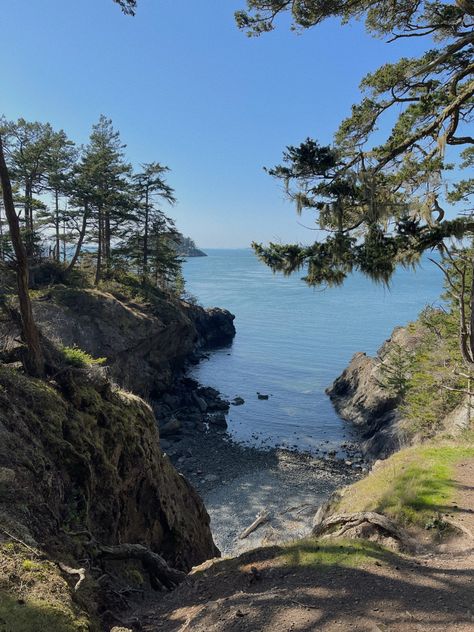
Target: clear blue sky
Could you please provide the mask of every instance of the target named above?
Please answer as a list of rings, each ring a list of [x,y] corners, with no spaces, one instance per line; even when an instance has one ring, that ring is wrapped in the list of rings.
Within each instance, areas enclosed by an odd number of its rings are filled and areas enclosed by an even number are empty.
[[[179,203],[170,213],[180,229],[203,247],[246,247],[253,241],[310,242],[315,234],[301,227],[279,184],[264,173],[262,167],[278,164],[284,146],[301,142],[307,135],[328,143],[338,124],[358,98],[358,83],[365,73],[412,50],[418,44],[403,42],[389,45],[367,36],[361,24],[343,28],[333,21],[298,36],[285,28],[257,39],[249,39],[234,26],[233,13],[244,5],[243,0],[140,0],[136,18],[124,17],[112,0],[15,0],[3,3],[0,48],[2,63],[0,112],[11,118],[47,121],[64,130],[78,143],[86,142],[92,125],[102,113],[112,118],[128,147],[127,154],[133,163],[157,160],[171,167],[170,183],[175,187]],[[299,220],[310,225],[311,215]]]

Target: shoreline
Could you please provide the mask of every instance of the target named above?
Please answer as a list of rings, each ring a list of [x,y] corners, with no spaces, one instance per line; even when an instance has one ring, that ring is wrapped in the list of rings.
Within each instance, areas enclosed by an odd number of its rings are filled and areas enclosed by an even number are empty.
[[[339,458],[335,452],[325,455],[273,447],[263,447],[239,443],[227,432],[225,418],[230,408],[230,402],[223,400],[217,391],[200,385],[187,376],[176,385],[174,404],[192,400],[192,405],[182,406],[168,416],[176,422],[176,433],[161,438],[162,449],[176,468],[193,486],[202,498],[211,519],[211,530],[215,541],[223,556],[234,555],[263,544],[273,544],[286,542],[309,535],[316,510],[337,489],[352,483],[368,472],[369,464],[364,460],[357,444],[347,442]],[[238,538],[260,512],[269,512],[269,519],[245,539]],[[200,403],[202,412],[196,413]],[[168,420],[164,428],[173,423]]]

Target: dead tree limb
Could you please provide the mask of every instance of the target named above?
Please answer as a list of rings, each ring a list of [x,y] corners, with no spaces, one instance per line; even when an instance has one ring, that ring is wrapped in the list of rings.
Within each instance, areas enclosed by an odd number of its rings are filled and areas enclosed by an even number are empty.
[[[267,511],[261,511],[256,517],[253,523],[243,531],[243,532],[239,537],[239,539],[244,539],[250,535],[254,531],[262,524],[268,521],[270,517],[270,513]]]

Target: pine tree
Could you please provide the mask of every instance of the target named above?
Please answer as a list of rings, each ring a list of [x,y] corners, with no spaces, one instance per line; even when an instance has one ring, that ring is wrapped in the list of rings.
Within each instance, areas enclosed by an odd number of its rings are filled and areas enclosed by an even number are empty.
[[[258,35],[274,29],[279,15],[290,11],[294,29],[313,28],[328,18],[340,18],[343,24],[355,19],[364,19],[368,32],[377,37],[387,37],[391,41],[414,37],[427,42],[425,54],[412,58],[403,57],[367,75],[361,83],[362,100],[353,106],[351,115],[341,123],[332,146],[321,146],[311,139],[287,148],[281,165],[269,170],[270,174],[283,181],[299,212],[308,209],[315,211],[317,227],[328,232],[328,238],[307,248],[296,245],[256,245],[256,252],[271,266],[289,273],[306,267],[308,284],[341,283],[354,268],[387,283],[397,263],[412,264],[425,250],[441,245],[444,239],[474,233],[474,223],[463,215],[449,222],[440,204],[446,184],[443,179],[444,171],[456,164],[459,169],[472,167],[474,137],[468,132],[473,119],[474,82],[473,78],[474,8],[471,1],[448,4],[441,2],[388,0],[322,3],[317,0],[247,0],[248,10],[236,12],[237,24],[251,35]],[[468,213],[472,212],[473,179],[454,183],[447,200],[465,202]],[[373,134],[386,112],[393,112],[395,122],[386,140],[376,147]]]
[[[85,149],[82,164],[83,173],[88,185],[90,195],[88,204],[94,223],[94,234],[93,238],[97,243],[97,252],[95,281],[97,285],[104,273],[110,273],[112,265],[112,229],[127,219],[131,211],[131,191],[130,187],[131,165],[124,160],[124,146],[121,141],[119,132],[113,128],[112,121],[102,115],[97,123],[93,127],[89,144]]]
[[[165,182],[164,175],[169,171],[169,167],[163,166],[157,162],[141,164],[141,171],[133,176],[139,201],[139,205],[137,209],[137,221],[140,226],[140,232],[143,232],[143,256],[142,269],[144,277],[148,277],[149,267],[148,263],[149,251],[149,243],[150,227],[156,220],[164,217],[161,210],[156,206],[155,202],[157,198],[171,204],[175,204],[174,190]]]

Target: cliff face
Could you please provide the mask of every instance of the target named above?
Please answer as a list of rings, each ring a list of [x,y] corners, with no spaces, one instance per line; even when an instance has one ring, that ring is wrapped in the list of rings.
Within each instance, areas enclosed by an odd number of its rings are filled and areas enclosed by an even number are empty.
[[[7,488],[7,499],[0,497],[4,510],[17,518],[18,522],[35,538],[39,536],[42,543],[57,534],[59,525],[64,532],[85,529],[100,543],[107,544],[125,542],[140,543],[160,553],[175,567],[188,569],[194,564],[216,554],[209,528],[209,519],[200,498],[183,477],[178,474],[160,450],[156,422],[148,405],[136,396],[111,387],[108,381],[101,377],[92,378],[82,371],[76,372],[73,381],[62,376],[60,386],[27,378],[13,370],[4,369],[0,374],[0,467],[11,470],[11,481]]]
[[[34,308],[35,317],[42,331],[48,338],[57,340],[64,346],[77,346],[96,358],[105,357],[112,378],[124,388],[146,398],[156,399],[170,387],[177,371],[182,368],[186,360],[197,348],[229,344],[235,335],[234,316],[225,310],[215,308],[208,310],[164,297],[155,297],[152,305],[138,304],[118,294],[114,295],[97,290],[58,287],[49,291],[35,301]]]
[[[0,558],[8,573],[0,579],[0,620],[13,628],[18,600],[24,604],[30,630],[51,629],[61,632],[91,629],[89,618],[104,621],[107,610],[119,611],[132,595],[161,588],[164,580],[149,560],[159,554],[174,575],[219,554],[212,539],[208,515],[199,496],[161,450],[157,422],[149,405],[127,389],[153,400],[170,388],[185,362],[200,347],[231,342],[234,334],[233,316],[224,310],[206,310],[156,295],[150,304],[138,304],[123,296],[94,290],[59,286],[35,293],[34,310],[50,360],[48,381],[28,378],[17,367],[0,367]],[[107,370],[92,366],[72,367],[59,349],[76,346],[96,358],[107,357]],[[86,569],[86,581],[72,600],[72,587],[77,580],[59,570],[58,562]],[[0,333],[9,343],[11,363],[18,343],[17,326],[6,318],[1,322]],[[45,560],[40,574],[32,571]],[[128,595],[126,601],[118,597],[123,590]]]
[[[388,389],[383,387],[384,376],[380,366],[396,367],[396,360],[400,352],[412,354],[421,348],[426,332],[422,327],[399,327],[394,330],[391,337],[382,346],[375,357],[369,357],[362,353],[355,354],[348,366],[327,391],[339,415],[344,419],[351,422],[360,430],[362,441],[362,449],[368,455],[375,458],[384,458],[403,447],[426,438],[422,428],[413,427],[413,423],[402,417],[403,401]],[[467,399],[449,412],[445,411],[441,414],[435,432],[442,430],[455,435],[467,427],[470,423],[469,404]]]
[[[0,550],[2,562],[8,563],[17,538],[38,551],[40,556],[75,567],[86,564],[89,594],[93,590],[93,610],[99,608],[105,592],[90,583],[101,574],[110,570],[98,554],[102,547],[109,545],[139,544],[162,556],[172,568],[187,571],[194,565],[219,554],[211,537],[208,515],[200,498],[184,477],[178,474],[160,448],[156,422],[149,406],[138,397],[112,387],[100,372],[87,369],[62,372],[55,381],[45,382],[25,377],[15,369],[0,369]],[[142,589],[156,581],[145,565],[129,561],[114,567],[114,577],[125,576],[124,583]],[[0,596],[28,600],[31,596],[31,585],[24,587],[24,595],[17,584],[5,577],[0,582]],[[44,602],[47,607],[51,597]]]
[[[391,394],[381,386],[380,363],[390,352],[391,348],[395,345],[405,348],[413,348],[417,343],[417,338],[410,335],[406,329],[401,327],[394,330],[390,339],[385,342],[378,352],[376,357],[371,357],[363,353],[355,354],[348,366],[343,372],[326,391],[333,403],[337,412],[342,418],[355,424],[361,432],[362,440],[362,449],[368,455],[374,457],[384,457],[403,446],[406,440],[402,420],[397,408],[400,402],[399,398]]]

